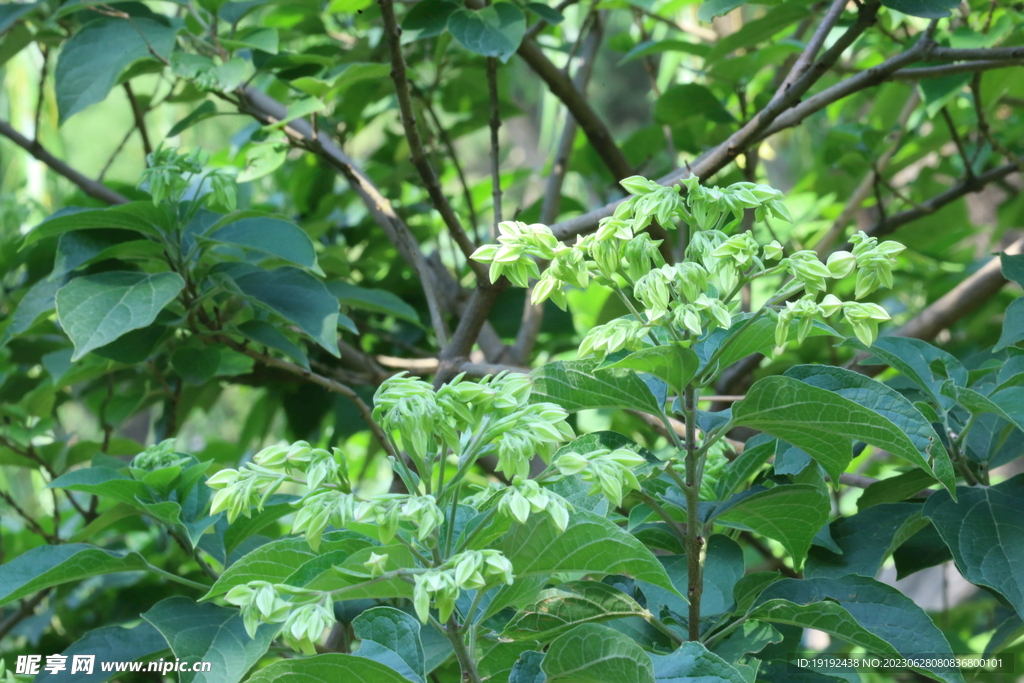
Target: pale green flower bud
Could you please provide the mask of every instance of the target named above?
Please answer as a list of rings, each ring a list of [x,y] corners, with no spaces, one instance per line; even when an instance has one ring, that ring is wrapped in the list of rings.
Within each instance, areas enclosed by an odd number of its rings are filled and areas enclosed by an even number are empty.
[[[263,449],[253,457],[253,462],[261,466],[271,469],[283,469],[287,463],[289,452],[291,447],[284,445],[274,445]]]
[[[695,308],[693,304],[684,304],[675,308],[673,312],[673,321],[678,325],[682,327],[695,336],[700,336],[703,332],[700,315]]]
[[[555,256],[551,262],[549,270],[556,279],[581,289],[586,289],[589,283],[589,272],[582,252],[574,249],[564,249]]]
[[[372,579],[383,575],[386,571],[386,567],[389,557],[387,553],[378,555],[377,553],[371,552],[369,559],[362,565],[367,568],[367,569]]]
[[[718,299],[712,301],[708,311],[712,320],[717,323],[720,327],[728,329],[732,323],[731,315],[727,308]]]
[[[512,563],[498,550],[491,549],[480,550],[485,562],[485,571],[488,576],[498,577],[507,585],[512,585],[514,579]]]
[[[783,246],[778,241],[774,240],[763,247],[762,253],[765,260],[775,260],[781,258],[784,253]]]
[[[632,239],[634,235],[633,230],[633,226],[627,221],[618,219],[614,217],[610,217],[601,220],[597,231],[595,235],[595,241],[600,242],[611,240],[620,240],[624,241]]]
[[[554,463],[562,475],[569,476],[583,472],[589,463],[589,461],[573,451],[558,456]]]
[[[844,303],[832,294],[827,294],[820,303],[820,309],[825,317],[830,317],[840,310],[843,304]]]
[[[413,602],[415,611],[421,623],[426,624],[429,619],[430,596],[427,585],[427,574],[419,574],[414,577],[414,593]]]
[[[319,641],[324,631],[335,623],[334,613],[322,604],[307,604],[299,607],[292,612],[285,621],[282,632],[286,641],[292,648],[309,655],[317,654],[315,644]]]
[[[664,265],[664,260],[658,248],[663,240],[653,240],[649,233],[644,232],[638,235],[625,244],[623,248],[622,258],[626,265],[626,275],[630,282],[636,282],[654,267],[660,267]]]
[[[612,279],[615,274],[619,272],[622,258],[620,253],[621,247],[621,243],[616,240],[606,240],[608,241],[595,242],[593,246],[590,250],[591,255],[598,267],[599,272],[606,278]]]
[[[833,278],[838,279],[844,278],[851,273],[856,265],[856,259],[850,252],[844,251],[838,251],[833,253],[828,257],[827,266]]]
[[[634,286],[634,295],[643,306],[650,321],[655,321],[667,314],[669,310],[670,294],[668,284],[661,270],[654,270],[638,280]]]
[[[661,185],[654,181],[650,180],[638,175],[634,175],[620,180],[619,183],[626,191],[633,195],[642,195],[649,194],[658,190],[663,189]]]
[[[844,317],[851,325],[857,338],[867,346],[871,346],[877,337],[878,323],[890,319],[889,315],[882,307],[872,303],[845,302],[843,306]]]
[[[812,293],[825,290],[827,279],[832,278],[832,274],[828,267],[820,261],[816,253],[810,250],[806,250],[795,253],[789,257],[787,264],[789,271],[795,279],[801,282],[807,291]]]
[[[635,452],[625,448],[619,448],[601,457],[604,459],[608,459],[626,467],[633,467],[645,464],[647,459]]]
[[[740,266],[746,266],[757,253],[760,247],[750,232],[744,232],[730,237],[711,252],[712,258],[722,259],[731,258]]]
[[[206,480],[206,485],[216,490],[223,489],[234,484],[238,478],[239,474],[238,470],[230,468],[226,468],[217,472]]]
[[[686,261],[670,266],[666,266],[661,269],[664,273],[666,269],[675,270],[674,274],[666,273],[672,283],[674,289],[685,301],[694,302],[700,295],[704,294],[708,281],[708,271],[697,263]]]

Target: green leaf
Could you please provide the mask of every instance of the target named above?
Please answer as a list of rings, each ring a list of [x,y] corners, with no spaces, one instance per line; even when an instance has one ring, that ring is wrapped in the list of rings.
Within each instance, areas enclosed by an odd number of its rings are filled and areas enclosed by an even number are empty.
[[[681,123],[691,118],[700,116],[717,123],[729,123],[735,120],[714,94],[705,86],[693,83],[673,85],[664,92],[658,100],[655,106],[655,117],[657,121],[673,125]]]
[[[450,16],[458,9],[458,5],[444,0],[423,0],[412,6],[401,22],[403,44],[440,35],[445,30]]]
[[[893,503],[903,501],[933,484],[934,478],[927,472],[919,469],[915,469],[899,475],[875,482],[866,489],[857,500],[858,510],[862,511],[872,506],[884,503]]]
[[[854,515],[836,520],[830,525],[830,536],[843,553],[837,554],[816,546],[812,548],[804,573],[808,578],[825,577],[837,578],[850,574],[874,577],[885,560],[892,552],[929,523],[921,515],[921,505],[912,503],[882,503],[871,507]]]
[[[687,385],[696,372],[699,364],[698,358],[692,350],[674,345],[650,347],[634,352],[610,365],[606,365],[601,369],[627,369],[650,374],[663,381],[676,391],[677,396],[683,395]]]
[[[809,385],[789,377],[773,376],[758,380],[748,392],[745,399],[734,404],[732,411],[733,423],[759,429],[802,449],[823,466],[834,483],[852,460],[852,440],[856,439],[889,451],[912,462],[920,457],[917,448],[904,432],[884,416],[832,392]]]
[[[63,284],[63,280],[42,279],[32,285],[23,296],[4,331],[3,335],[0,339],[1,348],[13,337],[26,331],[43,315],[54,309],[56,293]]]
[[[535,385],[530,399],[535,402],[548,401],[556,403],[569,412],[597,408],[613,408],[638,409],[655,415],[660,412],[659,405],[645,383],[633,371],[597,370],[600,362],[594,359],[571,361],[556,361],[536,369],[530,374]]]
[[[200,345],[181,346],[171,354],[170,361],[172,366],[185,383],[194,386],[201,386],[214,377],[221,363],[221,353],[215,345]]]
[[[119,626],[107,626],[91,630],[61,653],[71,663],[76,655],[93,655],[99,661],[134,661],[164,651],[169,647],[163,635],[148,623],[143,622],[132,628],[126,628]],[[46,683],[100,683],[115,676],[119,672],[113,671],[107,672],[96,666],[92,675],[84,676],[80,671],[72,676],[70,666],[64,670],[45,676]]]
[[[925,653],[937,659],[952,658],[951,648],[942,633],[923,610],[896,589],[867,577],[847,576],[839,578],[785,579],[775,582],[763,591],[748,614],[751,618],[817,629],[864,648],[868,652],[884,656],[907,656]],[[916,669],[948,683],[965,683],[958,669],[939,666]]]
[[[619,66],[634,60],[667,52],[681,52],[703,57],[707,54],[710,48],[704,45],[678,40],[663,40],[661,41],[643,41],[631,49],[619,62]]]
[[[417,619],[393,607],[382,606],[369,609],[358,616],[352,623],[355,635],[362,641],[356,655],[387,665],[414,683],[424,683],[426,676],[424,652],[420,637],[420,624]]]
[[[935,468],[934,477],[948,489],[955,488],[955,478],[949,458],[941,441],[931,424],[911,402],[892,388],[854,371],[841,368],[818,365],[801,365],[788,369],[785,375],[850,400],[872,411],[889,421],[907,436],[913,445],[913,449],[890,450],[914,465],[927,472],[932,472],[931,459],[940,461]]]
[[[305,231],[289,221],[267,216],[245,218],[228,223],[202,239],[223,244],[230,244],[278,258],[308,269],[317,274],[323,274],[318,265],[313,243]]]
[[[526,4],[526,9],[538,15],[539,18],[552,25],[558,25],[566,18],[557,10],[545,4],[538,2],[530,2]]]
[[[654,683],[653,667],[650,656],[629,637],[610,628],[594,624],[584,624],[576,627],[552,642],[543,660],[541,668],[546,675],[545,683]]]
[[[150,325],[162,309],[174,299],[184,286],[184,280],[176,273],[168,272],[152,274],[123,271],[113,271],[75,278],[56,293],[56,306],[59,321],[75,346],[72,362],[77,360],[90,351],[116,340],[127,332]]]
[[[687,641],[669,655],[652,655],[654,680],[658,683],[712,683],[747,683],[739,671],[718,655],[709,651],[701,642]]]
[[[206,100],[195,109],[173,126],[168,132],[166,137],[173,137],[179,135],[186,130],[199,122],[218,115],[218,111],[216,106],[212,101]]]
[[[501,588],[487,612],[494,613],[503,606],[532,598],[533,584],[522,579],[533,577],[542,578],[557,572],[581,572],[607,574],[624,574],[655,585],[675,593],[674,586],[657,558],[634,537],[607,519],[578,508],[571,516],[569,525],[564,532],[560,531],[547,516],[532,515],[525,524],[516,524],[499,544],[499,548],[512,563],[516,577],[520,579],[512,586]]]
[[[736,630],[725,638],[715,643],[712,651],[727,662],[736,663],[747,654],[759,652],[769,645],[781,642],[784,636],[776,629],[767,623],[754,620],[747,620]]]
[[[1001,271],[1006,279],[1015,282],[1024,288],[1024,254],[1009,254],[1004,252],[1000,254],[1001,267]]]
[[[336,564],[342,564],[345,558],[370,545],[370,540],[349,531],[333,531],[324,534],[318,551],[313,551],[304,538],[285,538],[266,543],[239,559],[224,571],[202,600],[206,601],[226,593],[233,587],[257,580],[298,585],[288,582],[300,576],[300,572],[310,573],[311,562],[326,556]],[[328,571],[332,565],[328,561],[321,571]]]
[[[710,22],[716,17],[725,15],[733,10],[746,4],[747,0],[707,0],[701,4],[697,16],[699,22]]]
[[[249,48],[259,50],[271,54],[277,54],[279,47],[279,36],[276,28],[252,27],[236,32],[231,39],[222,38],[221,43],[230,49],[235,50],[243,48]]]
[[[512,668],[508,676],[508,683],[545,683],[545,675],[541,667],[545,653],[533,650],[528,650],[521,653]]]
[[[521,11],[511,2],[497,2],[476,11],[463,8],[458,9],[449,16],[447,24],[448,30],[465,49],[484,56],[499,58],[506,63],[519,47],[525,33],[526,25],[525,18]]]
[[[948,17],[953,9],[960,5],[956,0],[882,0],[883,5],[899,12],[912,16],[934,19]]]
[[[134,231],[148,236],[159,237],[160,233],[158,227],[164,218],[159,209],[150,202],[133,202],[105,209],[65,209],[55,214],[32,229],[25,238],[24,247],[43,239],[56,236],[70,231],[114,228]]]
[[[1018,392],[1009,389],[1007,394],[1000,394],[991,398],[971,389],[956,386],[950,380],[942,384],[941,393],[952,398],[969,411],[971,415],[978,416],[987,413],[993,414],[1008,422],[1013,423],[1019,428],[1024,429],[1024,419],[1016,419],[1012,413],[1013,409],[1022,409],[1024,405],[1015,401],[1010,401],[1007,406],[1011,412],[1007,412],[1001,404],[1005,402],[1005,395],[1015,396]],[[1024,409],[1020,415],[1024,418]]]
[[[340,356],[337,346],[337,330],[339,319],[339,302],[326,288],[324,284],[303,270],[288,266],[269,271],[244,264],[234,263],[230,264],[219,264],[211,271],[219,275],[227,275],[240,293],[295,324],[332,355],[336,357]]]
[[[918,84],[928,117],[933,118],[937,114],[959,94],[971,80],[971,74],[954,74],[936,78],[923,80]],[[909,4],[920,4],[922,0],[892,0]]]
[[[265,142],[253,145],[246,150],[246,167],[236,176],[236,182],[240,184],[255,180],[271,173],[283,164],[287,156],[288,145],[275,140]]]
[[[43,545],[29,550],[0,566],[0,606],[49,587],[109,573],[153,569],[143,557],[135,552],[110,551],[85,544],[72,543],[60,545]]]
[[[0,34],[6,32],[19,18],[37,7],[41,3],[37,2],[31,2],[19,3],[15,2],[4,6],[0,6]]]
[[[137,59],[149,57],[152,51],[166,58],[170,56],[175,44],[177,30],[156,18],[135,17],[130,21],[119,18],[102,18],[89,22],[63,44],[57,63],[54,84],[61,125],[74,114],[93,104],[103,101],[116,82],[120,72]],[[118,49],[108,49],[115,44]]]
[[[371,312],[390,315],[417,325],[422,325],[415,309],[393,293],[382,289],[367,288],[339,281],[326,282],[327,289],[337,297],[341,305]]]
[[[322,682],[331,681],[347,683],[410,683],[402,675],[383,664],[353,655],[337,654],[324,654],[302,659],[288,659],[276,662],[256,673],[248,679],[247,683],[302,683],[318,681]]]
[[[948,399],[942,398],[940,393],[941,385],[949,378],[959,386],[967,386],[968,374],[959,361],[950,354],[921,340],[902,337],[884,336],[877,339],[870,348],[855,339],[849,339],[843,344],[873,353],[873,357],[861,362],[862,365],[872,365],[887,364],[898,370],[923,390],[932,400],[936,407],[947,408],[953,403]],[[944,370],[941,376],[937,376],[933,366],[937,366]]]
[[[991,487],[958,487],[958,498],[955,502],[947,492],[940,491],[929,497],[924,506],[924,516],[931,520],[936,529],[951,551],[958,569],[968,581],[991,588],[1006,597],[1020,615],[1024,615],[1024,475],[1017,476]]]
[[[749,528],[757,533],[779,541],[788,551],[797,567],[802,565],[815,534],[827,522],[831,507],[828,497],[811,484],[792,484],[738,494],[733,501],[727,501],[713,513],[713,518],[723,522],[737,523]]]
[[[530,640],[546,643],[579,624],[604,621],[631,616],[642,616],[645,612],[636,601],[614,587],[595,581],[574,581],[543,591],[536,601],[522,608],[505,627],[502,637],[517,640]]]
[[[767,460],[776,454],[777,440],[769,439],[761,443],[755,443],[753,439],[746,444],[742,453],[727,465],[724,475],[720,479],[716,486],[716,493],[719,498],[727,498],[740,484],[745,482],[758,470],[762,467]]]
[[[238,325],[237,330],[250,339],[266,346],[280,351],[290,356],[296,360],[304,367],[310,369],[308,357],[302,348],[294,343],[275,326],[264,321],[256,320],[251,320]]]
[[[280,628],[279,624],[260,624],[253,639],[247,635],[239,610],[208,604],[198,604],[183,596],[174,596],[162,600],[141,616],[163,635],[177,659],[190,662],[206,661],[212,663],[211,670],[206,672],[183,671],[178,674],[180,683],[237,683],[266,652]]]
[[[997,343],[993,348],[993,352],[998,352],[1013,344],[1017,343],[1024,340],[1024,297],[1012,301],[1006,310],[1001,335]]]
[[[797,0],[791,0],[775,7],[762,17],[745,23],[739,30],[719,40],[707,57],[706,62],[710,63],[716,61],[734,51],[741,48],[750,48],[757,44],[770,38],[783,29],[809,16],[810,10],[806,4]]]

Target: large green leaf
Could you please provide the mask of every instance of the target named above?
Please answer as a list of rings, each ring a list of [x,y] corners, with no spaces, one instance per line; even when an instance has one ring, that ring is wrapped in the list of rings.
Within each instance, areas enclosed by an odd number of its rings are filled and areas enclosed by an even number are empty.
[[[745,482],[766,463],[768,459],[775,455],[778,441],[769,437],[760,435],[748,441],[742,453],[727,465],[725,472],[716,484],[716,493],[719,498],[728,497],[741,483]],[[761,442],[754,441],[762,438]]]
[[[203,600],[208,600],[224,594],[237,585],[243,585],[255,580],[262,580],[278,583],[288,583],[291,577],[320,557],[336,553],[347,556],[371,544],[369,540],[349,531],[336,531],[324,534],[318,551],[312,550],[305,538],[287,538],[276,540],[261,546],[241,558],[224,571]],[[338,558],[334,564],[341,564],[342,559]],[[330,569],[329,562],[324,569]]]
[[[110,551],[85,544],[74,543],[70,544],[37,546],[0,566],[0,606],[45,588],[104,574],[127,571],[148,570],[152,568],[140,554],[133,552]]]
[[[155,17],[135,17],[130,20],[119,18],[100,18],[85,25],[63,45],[56,67],[54,84],[61,124],[69,117],[91,105],[103,101],[116,82],[120,73],[134,61],[148,56],[153,52],[165,58],[169,57],[174,47],[177,31],[166,21],[162,21]]]
[[[761,430],[801,448],[823,466],[834,483],[852,460],[852,440],[856,439],[889,451],[910,461],[921,458],[914,443],[897,425],[882,415],[837,394],[784,376],[772,376],[760,380],[751,387],[744,400],[733,405],[733,423]]]
[[[135,232],[118,229],[90,229],[63,233],[59,237],[53,270],[50,277],[52,279],[70,272],[90,262],[98,257],[105,258],[136,254],[145,255],[155,253],[163,256],[161,245],[154,241],[140,240]]]
[[[843,344],[872,353],[873,357],[860,362],[864,365],[879,364],[887,364],[898,370],[925,392],[936,406],[947,408],[953,403],[950,399],[942,397],[940,390],[943,383],[949,379],[959,386],[966,386],[968,382],[968,373],[957,359],[948,353],[924,341],[905,337],[885,336],[878,338],[870,348],[852,337]],[[941,371],[936,373],[936,367]]]
[[[791,555],[796,566],[802,565],[814,536],[828,520],[831,507],[828,497],[814,486],[807,484],[778,485],[768,489],[740,494],[731,501],[727,501],[713,513],[715,519],[724,522],[733,522],[749,528],[757,533],[779,541]]]
[[[282,259],[322,275],[319,267],[313,243],[305,231],[288,221],[268,216],[258,216],[245,218],[225,224],[204,238],[213,242],[238,246]]]
[[[338,300],[327,290],[323,283],[305,271],[288,266],[269,271],[244,264],[219,264],[213,271],[219,275],[227,275],[241,293],[295,324],[326,350],[336,357],[340,355],[337,346],[337,329],[340,317]]]
[[[951,551],[960,573],[971,582],[992,588],[1007,598],[1020,615],[1024,615],[1024,475],[1018,475],[992,487],[958,487],[958,500],[954,502],[947,492],[940,491],[929,497],[924,507],[924,514],[933,524]]]
[[[449,16],[447,26],[449,31],[463,47],[472,52],[489,57],[498,57],[505,63],[518,49],[525,33],[526,25],[525,18],[521,11],[512,2],[497,2],[478,10],[458,9]]]
[[[663,381],[676,392],[677,396],[683,395],[685,388],[696,372],[699,364],[698,358],[692,350],[675,345],[644,348],[602,368],[603,369],[626,369],[650,374]]]
[[[260,624],[253,639],[247,634],[239,610],[208,604],[198,604],[183,596],[165,598],[141,616],[163,635],[177,659],[191,663],[202,661],[211,663],[210,671],[203,672],[183,671],[179,674],[181,683],[237,683],[266,652],[280,628],[279,624]]]
[[[419,317],[414,308],[393,293],[382,289],[367,288],[339,281],[326,282],[328,290],[337,297],[340,303],[344,306],[391,316],[420,325]]]
[[[731,123],[734,118],[707,86],[696,83],[686,83],[671,86],[659,98],[655,107],[655,117],[657,121],[671,125],[683,123],[694,117],[701,117],[717,123]]]
[[[610,628],[594,624],[584,624],[578,626],[556,639],[548,649],[541,666],[546,676],[545,683],[654,683],[653,667],[650,656],[631,638]]]
[[[337,654],[324,654],[302,659],[288,659],[277,662],[259,671],[249,678],[247,683],[298,683],[329,682],[358,683],[410,683],[407,679],[397,672],[383,664],[353,655]]]
[[[534,383],[531,399],[535,401],[547,401],[554,402],[570,412],[595,408],[614,408],[637,409],[655,414],[659,412],[658,402],[647,386],[632,370],[597,370],[600,362],[594,359],[571,361],[558,361],[544,365],[531,373]]]
[[[352,623],[355,635],[362,641],[356,655],[387,665],[414,683],[424,683],[426,676],[424,651],[420,636],[420,622],[412,616],[392,607],[382,606],[370,609],[359,615]]]
[[[880,480],[870,485],[857,500],[858,510],[863,511],[875,505],[883,503],[894,503],[906,500],[925,489],[933,483],[933,477],[927,472],[917,469],[912,470],[886,479]]]
[[[612,586],[596,581],[574,581],[543,591],[536,601],[522,608],[505,627],[502,636],[516,640],[527,640],[547,642],[576,626],[583,623],[606,621],[631,616],[643,616],[644,610],[635,600]]]
[[[149,202],[139,201],[103,209],[92,209],[68,208],[58,212],[32,229],[25,238],[23,243],[27,246],[43,239],[61,235],[67,232],[80,230],[117,229],[133,231],[147,236],[158,237],[160,232],[157,226],[166,218],[158,207]]]
[[[499,548],[512,563],[515,575],[520,579],[512,586],[502,588],[492,602],[487,612],[494,613],[503,606],[534,598],[534,590],[543,585],[535,583],[556,572],[579,572],[609,574],[624,574],[655,585],[674,593],[675,588],[658,559],[633,536],[607,519],[578,508],[572,515],[566,531],[560,531],[548,516],[532,515],[525,524],[514,526],[499,544]]]
[[[304,350],[298,345],[293,342],[277,327],[268,322],[254,319],[242,323],[237,326],[238,331],[254,341],[287,354],[297,361],[304,367],[308,369],[310,367],[308,357]]]
[[[698,642],[687,641],[669,655],[652,655],[654,679],[658,683],[738,683],[747,683],[740,672],[717,654],[708,651],[704,645]]]
[[[922,505],[911,503],[882,503],[870,507],[852,516],[836,520],[830,526],[830,536],[843,553],[836,554],[818,546],[813,547],[804,572],[807,577],[831,577],[836,578],[850,574],[874,577],[885,559],[898,547],[928,524],[921,514]]]
[[[54,309],[56,293],[63,284],[62,280],[42,279],[34,284],[23,296],[5,329],[0,341],[0,348],[4,345],[13,337],[27,330],[44,314]]]
[[[91,630],[60,654],[67,656],[67,662],[73,662],[75,655],[93,655],[99,661],[131,662],[167,650],[169,646],[161,633],[148,623],[144,622],[132,628],[126,628],[119,626],[107,626]],[[70,674],[71,666],[54,674],[46,674],[45,679],[48,683],[99,683],[117,675],[117,671],[103,671],[100,667],[96,666],[92,675],[85,676],[80,672]]]
[[[751,618],[817,629],[864,648],[869,653],[885,656],[925,656],[941,660],[952,658],[951,648],[942,633],[923,610],[895,588],[878,582],[871,578],[852,575],[840,578],[784,579],[773,583],[763,591],[748,614]],[[956,668],[937,666],[919,669],[947,683],[965,683],[961,674]]]
[[[933,471],[929,461],[934,458],[940,461],[936,463],[934,475],[947,489],[955,488],[955,476],[948,455],[932,425],[910,401],[893,389],[862,374],[842,368],[819,365],[800,365],[789,369],[785,374],[812,386],[835,393],[877,413],[898,427],[912,442],[916,451],[903,450],[899,454],[912,464],[928,472]]]
[[[75,346],[72,362],[77,360],[92,350],[110,343],[130,331],[150,325],[164,307],[174,299],[184,286],[184,280],[176,273],[168,272],[152,274],[123,271],[113,271],[75,278],[56,293],[56,307],[59,321]]]

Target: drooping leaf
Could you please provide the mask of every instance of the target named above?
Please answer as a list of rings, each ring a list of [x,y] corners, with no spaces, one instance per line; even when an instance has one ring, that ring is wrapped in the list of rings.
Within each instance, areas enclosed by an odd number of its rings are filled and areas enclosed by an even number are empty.
[[[558,361],[544,365],[531,373],[534,383],[531,399],[535,401],[547,401],[554,402],[570,412],[594,408],[614,408],[637,409],[656,414],[660,411],[657,402],[645,383],[633,371],[597,370],[599,362],[593,359],[572,361]]]
[[[355,655],[387,665],[414,683],[424,683],[426,676],[424,653],[420,635],[420,622],[412,616],[392,607],[380,606],[363,612],[352,623],[355,635],[361,640],[361,644]]]
[[[316,273],[322,274],[319,268],[313,243],[305,231],[288,221],[268,216],[250,217],[224,224],[203,238],[213,242],[233,245],[258,252],[290,262]]]
[[[965,578],[974,583],[989,587],[1003,595],[1012,604],[1019,614],[1024,614],[1024,475],[1017,476],[991,487],[958,487],[958,497],[955,503],[947,492],[940,491],[931,496],[925,504],[923,513],[932,523],[953,554],[958,569]]]
[[[633,599],[612,586],[596,581],[575,581],[544,591],[536,601],[522,608],[505,627],[503,636],[517,640],[532,640],[546,643],[579,624],[604,621],[643,614],[643,608]]]
[[[883,503],[896,503],[907,499],[931,485],[934,481],[932,476],[921,470],[915,469],[893,477],[878,481],[868,487],[858,499],[858,510],[863,511],[869,507]]]
[[[878,582],[871,578],[851,575],[840,578],[786,579],[773,583],[763,591],[748,614],[752,618],[810,628],[815,628],[864,648],[869,652],[885,656],[915,655],[926,652],[940,664],[952,658],[951,648],[942,633],[923,610],[895,588]],[[920,670],[946,683],[964,683],[959,669],[944,666],[931,666]]]
[[[61,653],[67,658],[66,662],[73,662],[75,655],[93,655],[99,661],[114,661],[125,662],[134,661],[169,649],[164,636],[149,623],[143,622],[129,629],[119,626],[107,626],[91,630]],[[117,675],[117,671],[103,671],[101,667],[94,666],[92,675],[85,675],[81,671],[71,674],[71,666],[52,674],[46,674],[45,680],[51,683],[100,683]]]
[[[572,515],[566,531],[560,531],[547,516],[532,515],[525,524],[516,524],[500,542],[499,548],[512,563],[517,581],[514,585],[502,588],[492,602],[488,611],[494,613],[503,606],[531,599],[537,587],[529,579],[540,579],[556,572],[580,572],[610,574],[625,574],[675,593],[675,589],[661,564],[652,553],[630,534],[607,519],[586,511],[577,509]]]
[[[362,287],[339,281],[334,281],[326,283],[330,292],[336,296],[342,305],[362,310],[388,315],[420,325],[419,317],[414,308],[408,304],[396,295],[386,290]]]
[[[148,17],[135,17],[130,21],[120,18],[100,18],[86,24],[63,45],[55,71],[55,88],[61,123],[86,107],[104,100],[117,81],[118,75],[135,60],[148,57],[152,51],[165,58],[171,57],[177,31],[168,22]],[[115,44],[118,49],[108,49]]]
[[[788,369],[785,375],[813,386],[835,393],[877,413],[899,428],[909,438],[916,450],[912,451],[904,449],[898,454],[924,471],[934,471],[928,460],[934,457],[943,463],[934,467],[935,478],[950,490],[955,486],[955,478],[949,458],[939,438],[931,424],[912,403],[892,388],[859,373],[841,368],[818,365],[801,365]]]
[[[721,521],[738,523],[760,534],[779,541],[790,553],[797,567],[802,565],[815,534],[827,522],[831,507],[828,497],[809,483],[777,486],[750,493],[739,494],[732,500],[724,502],[714,513],[714,518]]]
[[[407,679],[397,672],[383,664],[364,658],[351,655],[331,653],[300,659],[287,659],[276,662],[259,671],[248,679],[248,683],[294,683],[302,681],[335,681],[347,683],[410,683]]]
[[[734,121],[733,117],[714,94],[705,86],[696,83],[674,84],[662,94],[655,107],[655,117],[660,122],[672,125],[683,122],[693,117],[701,117],[717,123],[728,123]]]
[[[164,218],[158,207],[154,207],[152,203],[139,201],[104,209],[83,209],[72,207],[58,212],[35,227],[25,237],[23,245],[27,246],[43,239],[60,235],[69,231],[101,229],[114,229],[129,230],[148,236],[157,237],[160,233],[158,227]]]
[[[184,286],[184,280],[176,273],[168,272],[152,274],[126,271],[112,271],[73,279],[58,291],[55,298],[58,319],[75,346],[73,361],[77,360],[92,350],[110,343],[129,331],[147,326],[154,321],[161,310],[174,299]]]
[[[541,667],[546,676],[545,683],[654,683],[653,667],[650,656],[632,639],[610,628],[594,624],[584,624],[575,627],[552,642],[543,660]]]
[[[218,115],[217,107],[211,100],[205,100],[195,109],[173,126],[167,133],[167,137],[173,137],[179,135],[183,132],[199,122]]]
[[[268,322],[257,320],[251,320],[238,325],[237,329],[248,338],[254,341],[287,354],[299,362],[299,364],[308,369],[309,365],[308,356],[302,348],[293,342],[276,327]]]
[[[744,399],[733,406],[733,423],[759,429],[801,448],[823,466],[835,483],[841,474],[852,460],[852,440],[856,439],[887,450],[912,462],[920,457],[916,446],[901,429],[886,417],[832,392],[809,385],[789,377],[775,376],[761,379],[753,385]]]
[[[269,271],[239,263],[219,264],[212,270],[220,275],[229,277],[239,292],[295,324],[326,350],[336,357],[340,356],[337,346],[337,328],[340,316],[338,301],[326,288],[324,284],[305,271],[288,266]]]
[[[831,537],[841,550],[842,554],[836,554],[819,547],[812,548],[804,573],[808,577],[831,577],[836,578],[850,574],[874,577],[885,559],[898,547],[928,524],[921,514],[921,505],[913,503],[882,503],[871,507],[854,515],[836,520],[830,526]]]
[[[519,47],[525,33],[526,25],[525,18],[520,9],[510,2],[497,2],[478,10],[458,9],[449,16],[447,24],[448,30],[463,47],[470,51],[484,56],[500,58],[503,62],[507,62]]]
[[[31,286],[23,296],[5,329],[3,335],[0,339],[0,347],[4,346],[13,337],[27,330],[44,314],[54,309],[56,293],[63,284],[63,280],[42,279]]]
[[[675,391],[677,396],[683,395],[685,388],[696,372],[699,362],[697,356],[692,350],[675,345],[644,348],[635,352],[609,365],[604,366],[603,369],[626,369],[650,374],[664,382]]]
[[[701,642],[687,641],[669,655],[652,655],[654,679],[657,683],[701,683],[714,681],[718,683],[745,683],[745,679],[739,671],[718,655],[709,651]]]
[[[211,670],[205,672],[183,671],[179,673],[181,683],[237,683],[266,652],[280,628],[280,624],[260,624],[254,638],[248,637],[239,610],[208,604],[198,604],[183,596],[174,596],[162,600],[141,616],[155,627],[165,638],[176,658],[187,662],[211,661]]]
[[[147,570],[152,568],[142,556],[134,552],[109,551],[79,542],[60,545],[43,545],[29,550],[0,566],[0,606],[45,588],[104,574],[127,571]]]

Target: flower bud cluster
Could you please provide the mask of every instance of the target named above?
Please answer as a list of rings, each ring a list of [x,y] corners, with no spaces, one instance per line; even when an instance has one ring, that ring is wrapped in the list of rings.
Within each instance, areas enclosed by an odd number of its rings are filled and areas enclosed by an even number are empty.
[[[453,610],[461,590],[480,590],[497,581],[510,585],[514,582],[512,563],[499,550],[485,549],[483,550],[468,550],[453,556],[442,565],[414,576],[414,607],[418,617],[424,623],[428,622],[430,603],[434,602],[439,614],[439,620],[442,624],[447,621]]]
[[[275,585],[265,581],[252,581],[247,584],[233,587],[225,596],[225,601],[240,608],[245,628],[250,637],[255,637],[258,628],[261,623],[283,623],[282,634],[287,644],[294,649],[307,654],[316,654],[315,645],[320,639],[324,630],[335,624],[335,618],[328,595],[281,584]],[[282,592],[291,594],[288,599],[281,598]]]
[[[539,279],[540,273],[536,259],[551,260],[559,247],[563,247],[547,226],[540,224],[527,224],[516,221],[505,221],[498,224],[498,244],[485,245],[476,250],[470,257],[479,262],[490,264],[489,276],[492,282],[497,281],[503,275],[516,285],[524,288],[528,287],[530,278]]]
[[[569,522],[569,512],[571,507],[564,498],[553,492],[541,487],[536,481],[517,476],[509,487],[504,488],[497,506],[498,513],[506,517],[511,517],[521,524],[525,524],[531,513],[537,513],[546,512],[560,532],[565,531]]]
[[[188,456],[175,451],[175,439],[167,439],[159,443],[148,447],[133,458],[130,465],[132,469],[151,471],[179,465],[188,460]]]
[[[881,286],[888,288],[893,287],[892,269],[897,263],[895,256],[904,250],[906,246],[894,241],[886,241],[879,244],[876,238],[867,236],[864,232],[860,231],[851,238],[851,242],[854,246],[852,255],[856,265],[857,275],[855,297],[860,299],[874,291]]]
[[[554,463],[562,475],[566,476],[580,474],[585,481],[592,482],[590,495],[602,493],[617,507],[621,505],[623,496],[631,490],[639,490],[640,485],[632,469],[647,462],[642,456],[626,448],[620,448],[615,450],[599,449],[584,454],[568,452],[558,456]]]
[[[435,393],[428,382],[400,375],[390,378],[381,386],[375,397],[374,419],[388,429],[398,433],[398,440],[417,462],[421,477],[430,475],[430,463],[419,454],[436,454],[440,447],[447,446],[457,455],[463,456],[470,443],[481,445],[476,454],[494,448],[498,457],[498,468],[509,477],[528,475],[530,458],[536,454],[548,459],[561,443],[574,437],[574,433],[566,421],[568,413],[554,403],[529,403],[532,385],[528,376],[503,373],[476,382],[466,381],[462,374]]]

